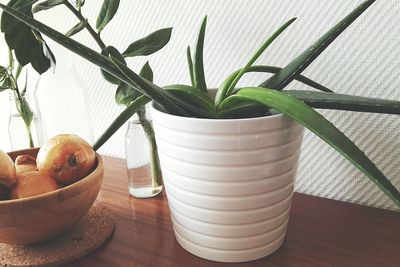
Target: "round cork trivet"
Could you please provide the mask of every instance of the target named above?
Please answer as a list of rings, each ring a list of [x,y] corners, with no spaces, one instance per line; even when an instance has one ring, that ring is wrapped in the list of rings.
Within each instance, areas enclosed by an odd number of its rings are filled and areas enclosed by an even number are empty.
[[[96,202],[82,219],[63,234],[50,240],[31,245],[13,245],[0,243],[0,266],[15,267],[26,267],[58,266],[73,261],[86,255],[94,250],[104,243],[113,232],[114,228],[114,222],[108,209]]]

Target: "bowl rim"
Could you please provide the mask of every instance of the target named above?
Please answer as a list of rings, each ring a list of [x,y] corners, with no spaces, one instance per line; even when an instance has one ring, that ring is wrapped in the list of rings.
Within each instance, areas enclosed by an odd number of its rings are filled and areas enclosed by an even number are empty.
[[[59,192],[73,191],[81,185],[87,183],[93,179],[99,176],[104,169],[104,163],[102,157],[97,153],[95,153],[96,157],[96,166],[94,170],[86,176],[80,180],[74,183],[50,192],[45,193],[25,198],[17,199],[0,200],[0,207],[8,205],[16,204],[28,203],[26,202],[36,201],[40,199],[51,198],[61,193]],[[11,151],[6,154],[13,153],[23,153],[23,152],[39,150],[39,148],[31,148],[27,149]]]

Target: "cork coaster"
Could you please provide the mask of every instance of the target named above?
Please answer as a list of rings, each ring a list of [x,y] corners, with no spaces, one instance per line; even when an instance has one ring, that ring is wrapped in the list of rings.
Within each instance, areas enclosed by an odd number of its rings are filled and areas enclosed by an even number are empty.
[[[86,255],[94,250],[104,243],[113,232],[114,228],[114,222],[108,209],[100,204],[96,203],[82,219],[65,233],[53,239],[32,245],[12,245],[0,243],[0,266],[13,267],[24,267],[28,266],[32,267],[53,266],[58,266],[70,262]]]

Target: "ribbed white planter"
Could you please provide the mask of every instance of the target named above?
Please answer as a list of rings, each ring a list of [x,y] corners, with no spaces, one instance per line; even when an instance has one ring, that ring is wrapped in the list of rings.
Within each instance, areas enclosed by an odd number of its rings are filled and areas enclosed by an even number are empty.
[[[153,108],[152,115],[165,186],[176,238],[180,245],[192,254],[211,260],[225,262],[239,262],[253,260],[269,255],[278,249],[284,241],[293,191],[293,186],[303,135],[303,127],[283,115],[244,119],[222,120],[200,119],[175,116],[160,112]]]

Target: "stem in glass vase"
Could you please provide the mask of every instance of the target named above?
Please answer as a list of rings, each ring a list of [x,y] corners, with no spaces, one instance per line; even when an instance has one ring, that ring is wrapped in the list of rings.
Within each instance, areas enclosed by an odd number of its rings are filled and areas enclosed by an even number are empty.
[[[21,108],[17,108],[17,110],[23,121],[28,135],[29,143],[29,147],[32,148],[34,147],[34,143],[31,128],[32,118],[30,114],[28,114],[32,112],[27,101],[26,102],[25,96],[21,96],[17,90],[16,92],[15,105],[20,107]]]
[[[30,127],[26,125],[27,130],[29,139],[29,147],[32,148],[34,147],[34,144],[32,134],[31,129]]]
[[[149,140],[150,148],[150,159],[151,173],[152,187],[157,187],[161,185],[162,185],[161,176],[162,176],[158,154],[157,144],[156,143],[154,131],[150,121],[146,118],[146,111],[144,107],[137,111],[139,119],[141,125],[146,135]]]

